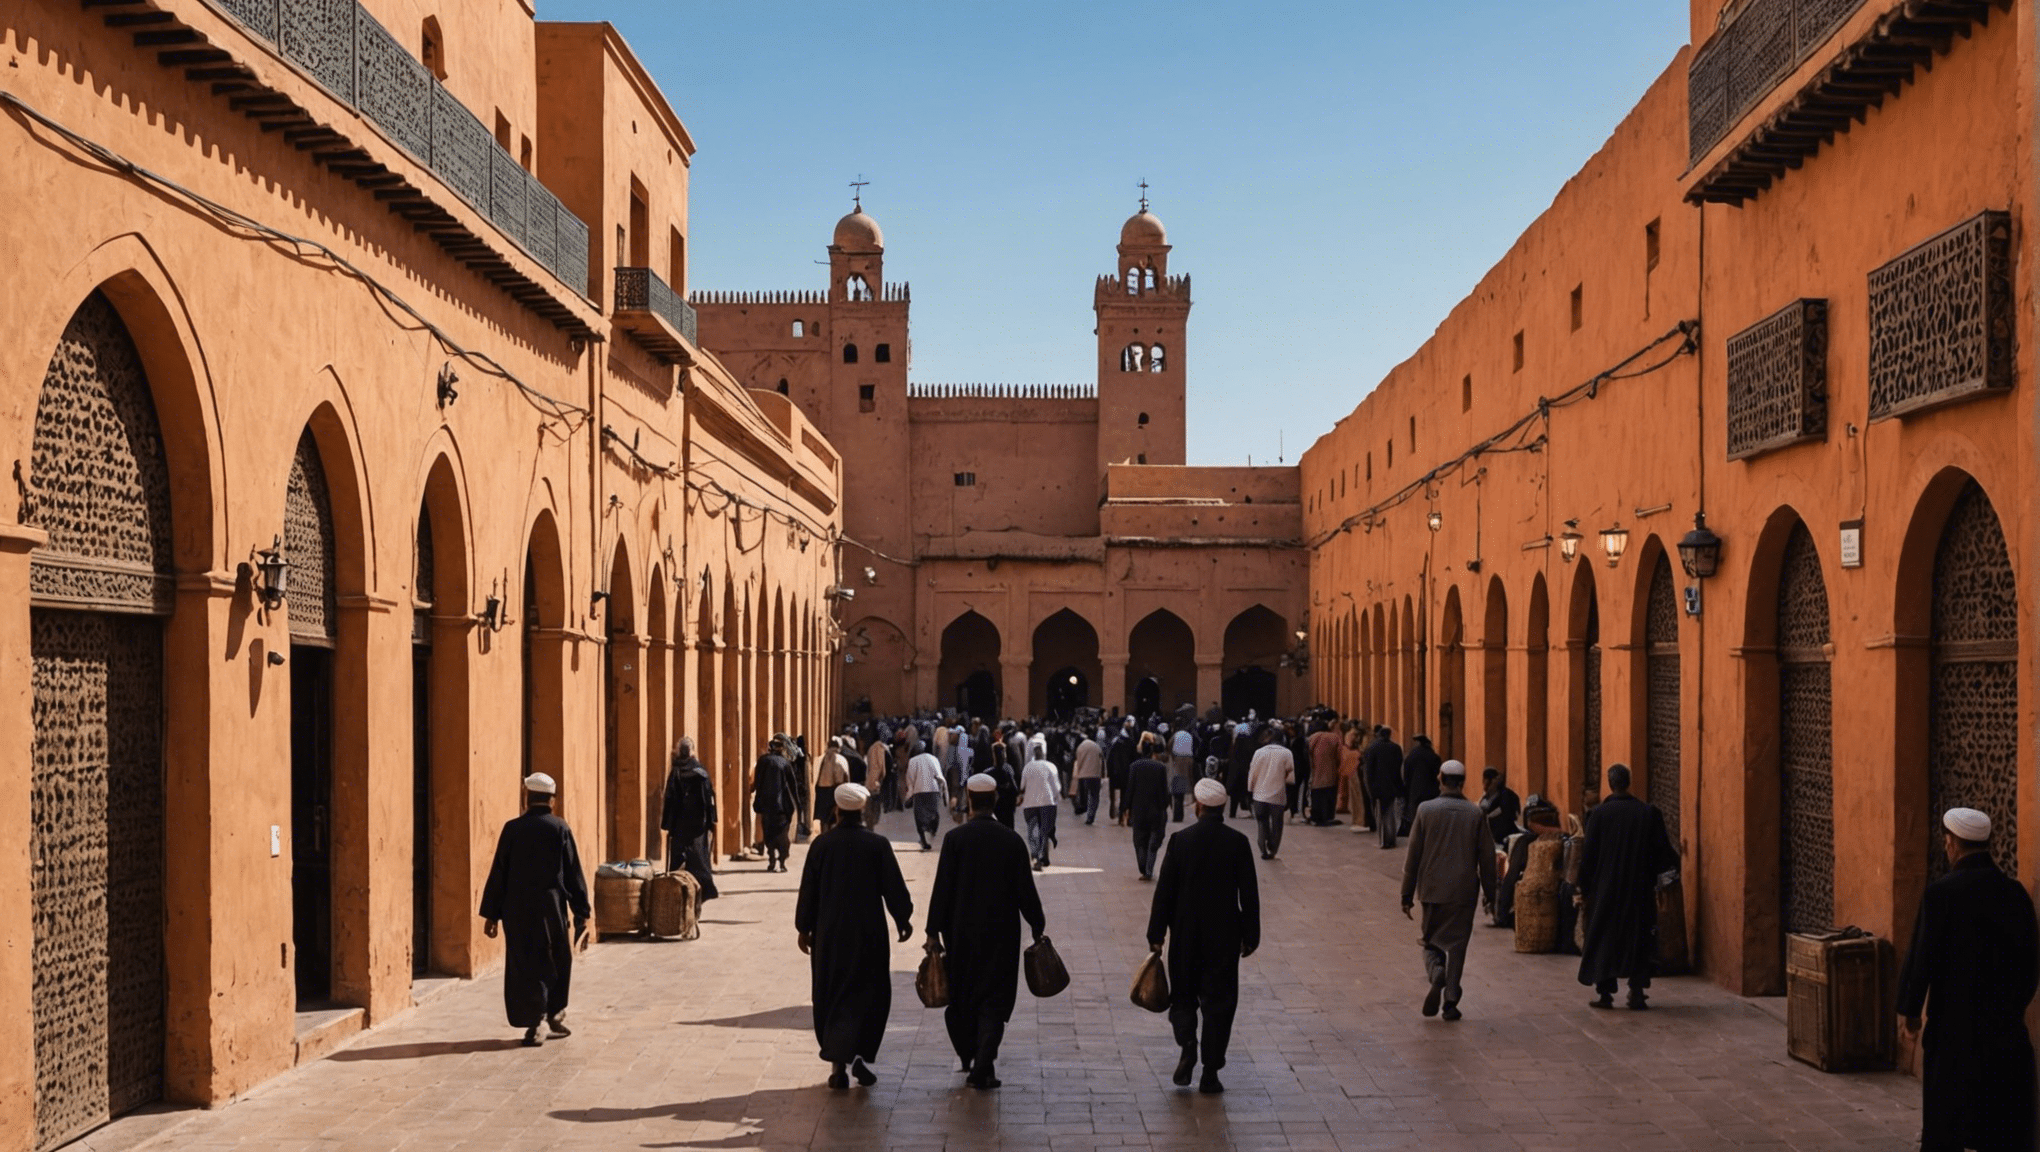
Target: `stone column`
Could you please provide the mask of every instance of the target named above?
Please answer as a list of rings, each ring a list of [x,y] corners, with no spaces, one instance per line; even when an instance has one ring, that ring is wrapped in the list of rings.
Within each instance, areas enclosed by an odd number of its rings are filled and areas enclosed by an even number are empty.
[[[1020,719],[1035,712],[1032,702],[1035,687],[1031,682],[1033,677],[1031,652],[1015,653],[1002,653],[1000,661],[1000,710],[1004,715],[995,719]],[[985,717],[988,722],[994,721],[994,717]]]
[[[334,667],[331,798],[332,936],[332,998],[339,1003],[363,1007],[370,1026],[411,1007],[411,934],[409,846],[411,842],[410,675],[376,675],[371,669],[409,668],[412,620],[387,596],[340,595]]]
[[[1130,657],[1130,653],[1120,652],[1100,655],[1103,682],[1099,696],[1099,706],[1106,709],[1117,708],[1123,713],[1127,712],[1131,702],[1128,698],[1125,681]]]
[[[1200,717],[1212,706],[1220,703],[1222,695],[1224,658],[1222,653],[1200,653],[1195,656],[1197,675],[1197,706]]]

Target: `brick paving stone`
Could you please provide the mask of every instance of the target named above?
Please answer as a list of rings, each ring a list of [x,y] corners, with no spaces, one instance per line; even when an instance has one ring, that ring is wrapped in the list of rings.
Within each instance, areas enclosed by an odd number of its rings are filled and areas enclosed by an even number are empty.
[[[1516,955],[1509,933],[1478,929],[1467,967],[1463,1022],[1423,1020],[1416,928],[1396,908],[1402,850],[1383,851],[1344,829],[1290,828],[1281,860],[1261,864],[1265,943],[1246,965],[1224,1097],[1206,1098],[1167,1083],[1176,1056],[1167,1022],[1126,1002],[1153,887],[1136,879],[1126,830],[1069,821],[1053,869],[1039,877],[1052,935],[1071,970],[1073,987],[1049,1002],[1022,995],[998,1068],[1006,1088],[988,1095],[964,1087],[938,1013],[921,1009],[911,987],[920,938],[894,948],[894,1006],[873,1090],[826,1091],[809,1024],[806,963],[793,944],[794,879],[735,864],[718,878],[725,897],[706,906],[700,941],[603,943],[578,963],[570,1039],[525,1051],[502,1021],[498,978],[466,983],[226,1108],[122,1121],[92,1137],[90,1149],[269,1150],[475,1149],[484,1152],[566,1149],[872,1149],[937,1152],[1009,1145],[1058,1152],[1195,1149],[1485,1152],[1491,1150],[1905,1149],[1917,1144],[1918,1084],[1895,1074],[1829,1076],[1787,1059],[1776,1013],[1693,978],[1659,980],[1650,1013],[1588,1011],[1572,957]],[[881,829],[904,843],[899,859],[918,903],[925,904],[936,856],[916,851],[905,814],[887,814]]]

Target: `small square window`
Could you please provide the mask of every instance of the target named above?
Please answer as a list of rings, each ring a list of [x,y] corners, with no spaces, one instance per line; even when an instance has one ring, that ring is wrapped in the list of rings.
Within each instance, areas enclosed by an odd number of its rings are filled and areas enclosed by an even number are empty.
[[[875,385],[860,385],[858,389],[859,401],[859,410],[863,413],[869,413],[875,411]]]
[[[1577,285],[1571,290],[1570,301],[1570,322],[1572,331],[1579,331],[1583,324],[1583,285]]]
[[[1462,412],[1470,411],[1473,397],[1473,383],[1470,373],[1463,378],[1461,398],[1462,402]]]
[[[890,347],[888,343],[880,343],[875,345],[874,352],[874,361],[878,363],[889,363],[891,358],[890,353]]]
[[[1513,336],[1513,356],[1512,371],[1520,371],[1524,365],[1524,333],[1520,330]]]
[[[958,487],[974,487],[976,483],[976,477],[974,472],[959,472],[954,474],[954,484]]]

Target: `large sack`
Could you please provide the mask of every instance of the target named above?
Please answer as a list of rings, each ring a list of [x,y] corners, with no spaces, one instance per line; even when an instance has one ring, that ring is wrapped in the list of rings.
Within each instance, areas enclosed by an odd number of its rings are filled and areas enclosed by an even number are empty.
[[[917,973],[915,984],[916,992],[924,1006],[928,1008],[945,1008],[949,1002],[949,993],[945,959],[939,948],[929,944]]]
[[[1134,1004],[1148,1011],[1158,1013],[1169,1009],[1171,994],[1163,958],[1159,951],[1151,951],[1138,969],[1130,993],[1130,998]]]
[[[662,873],[653,877],[646,889],[647,922],[652,935],[690,940],[699,937],[698,912],[700,901],[700,882],[690,873],[682,870]]]
[[[1026,948],[1023,954],[1023,969],[1030,992],[1038,998],[1054,997],[1069,986],[1070,978],[1066,967],[1048,937],[1044,935]]]

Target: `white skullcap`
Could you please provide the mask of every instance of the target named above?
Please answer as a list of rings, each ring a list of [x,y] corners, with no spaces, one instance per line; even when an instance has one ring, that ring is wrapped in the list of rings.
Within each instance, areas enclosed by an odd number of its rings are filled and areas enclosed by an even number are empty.
[[[981,773],[971,775],[966,782],[966,787],[969,792],[978,793],[989,793],[997,791],[997,782],[991,775]]]
[[[835,804],[840,810],[859,811],[865,807],[870,795],[869,791],[863,786],[853,783],[845,783],[836,787],[834,791]]]
[[[1225,804],[1228,798],[1228,793],[1224,785],[1214,779],[1199,780],[1192,791],[1197,802],[1208,807],[1217,807]]]
[[[1970,808],[1959,807],[1949,809],[1943,816],[1943,826],[1960,839],[1973,842],[1985,842],[1989,840],[1992,828],[1991,818],[1984,812]]]
[[[1160,734],[1165,734],[1169,733],[1170,729],[1169,725],[1165,723],[1157,724],[1157,732]]]
[[[1464,777],[1467,773],[1466,767],[1463,762],[1455,759],[1445,761],[1441,766],[1440,775]]]
[[[526,791],[534,794],[555,795],[558,788],[552,777],[544,773],[534,773],[524,779],[523,784]]]
[[[1250,736],[1252,733],[1252,727],[1250,723],[1246,722],[1241,722],[1237,724],[1234,732],[1235,736]]]

